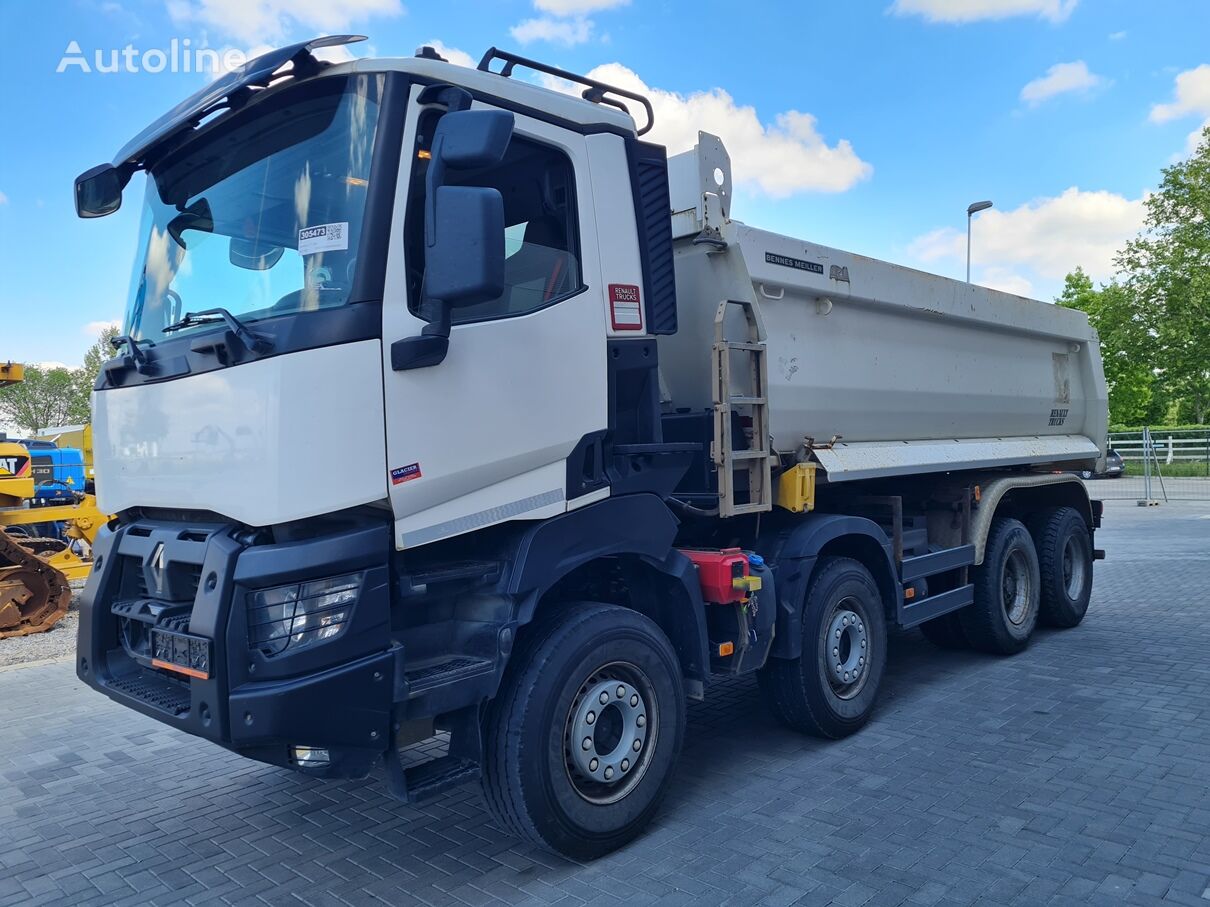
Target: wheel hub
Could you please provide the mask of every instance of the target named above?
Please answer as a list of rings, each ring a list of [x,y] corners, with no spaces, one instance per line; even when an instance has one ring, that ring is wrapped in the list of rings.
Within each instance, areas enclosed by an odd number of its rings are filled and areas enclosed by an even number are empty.
[[[650,730],[647,702],[637,686],[625,680],[612,677],[593,678],[582,692],[573,707],[566,736],[567,749],[574,771],[585,780],[612,787],[626,780],[643,760]]]
[[[1083,590],[1085,579],[1085,563],[1075,538],[1068,538],[1063,548],[1062,565],[1063,580],[1068,596],[1072,599],[1078,599]]]
[[[1032,590],[1027,567],[1024,557],[1019,551],[1014,550],[1010,555],[1005,566],[1002,582],[1002,603],[1007,618],[1013,625],[1022,625],[1028,614]]]
[[[867,672],[869,637],[864,619],[853,610],[842,608],[835,612],[829,625],[827,639],[828,670],[834,686],[848,687],[859,682]]]

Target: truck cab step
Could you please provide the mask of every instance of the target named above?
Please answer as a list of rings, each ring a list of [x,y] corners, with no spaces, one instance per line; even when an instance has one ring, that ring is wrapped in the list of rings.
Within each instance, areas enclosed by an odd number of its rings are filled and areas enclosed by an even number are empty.
[[[393,750],[386,754],[388,786],[393,796],[403,802],[414,804],[431,798],[463,784],[478,780],[481,776],[481,769],[478,763],[451,755],[443,756],[405,769],[401,766],[398,753]]]
[[[405,672],[410,697],[414,697],[431,691],[436,688],[494,672],[494,662],[487,659],[463,656],[440,660],[434,660],[420,664]]]

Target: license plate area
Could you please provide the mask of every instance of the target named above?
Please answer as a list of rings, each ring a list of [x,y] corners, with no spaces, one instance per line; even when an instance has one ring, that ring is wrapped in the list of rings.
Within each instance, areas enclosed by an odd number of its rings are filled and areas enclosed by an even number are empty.
[[[205,680],[210,679],[213,654],[213,644],[211,640],[189,634],[160,629],[152,629],[151,634],[152,666],[189,677]]]

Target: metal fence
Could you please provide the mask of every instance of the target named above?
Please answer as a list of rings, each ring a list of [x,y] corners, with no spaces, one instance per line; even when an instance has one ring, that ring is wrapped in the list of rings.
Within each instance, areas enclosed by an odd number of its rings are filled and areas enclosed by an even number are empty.
[[[1109,447],[1122,457],[1124,470],[1118,477],[1096,477],[1089,487],[1093,496],[1102,499],[1130,499],[1142,501],[1194,500],[1210,500],[1210,429],[1184,430],[1152,430],[1145,428],[1139,431],[1109,433]]]

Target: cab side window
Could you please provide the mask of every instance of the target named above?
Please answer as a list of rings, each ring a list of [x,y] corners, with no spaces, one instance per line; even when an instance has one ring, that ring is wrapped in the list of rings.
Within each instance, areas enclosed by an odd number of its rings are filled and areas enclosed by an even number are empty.
[[[515,135],[501,164],[478,171],[447,171],[447,184],[496,188],[503,196],[505,219],[505,286],[499,298],[451,310],[453,325],[522,315],[549,306],[582,290],[573,167],[567,156],[558,149]],[[408,233],[409,267],[423,255],[423,167],[414,170],[407,229]],[[413,271],[415,285],[410,294],[410,308],[422,317],[423,274]]]

